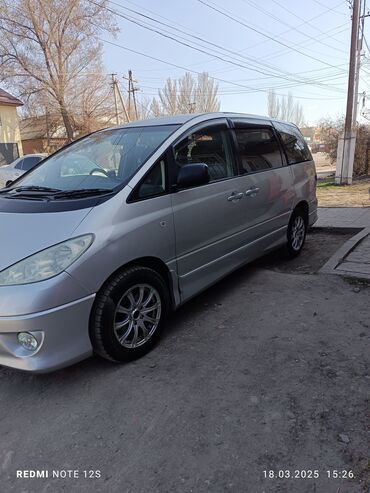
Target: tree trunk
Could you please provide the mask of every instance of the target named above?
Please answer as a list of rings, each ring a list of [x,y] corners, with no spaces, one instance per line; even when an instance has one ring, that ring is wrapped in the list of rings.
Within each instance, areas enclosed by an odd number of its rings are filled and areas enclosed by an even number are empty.
[[[73,141],[73,129],[70,116],[65,105],[64,101],[58,101],[59,105],[61,114],[66,131],[67,137],[67,142],[69,143]]]

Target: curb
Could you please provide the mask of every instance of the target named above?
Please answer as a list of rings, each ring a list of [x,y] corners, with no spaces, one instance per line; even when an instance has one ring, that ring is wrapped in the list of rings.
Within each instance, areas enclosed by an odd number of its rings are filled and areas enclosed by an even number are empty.
[[[345,242],[324,265],[319,271],[319,273],[340,275],[344,277],[353,278],[366,279],[370,280],[370,274],[347,271],[342,270],[337,268],[338,266],[345,258],[364,238],[370,234],[370,227],[368,227],[363,229],[357,234]]]

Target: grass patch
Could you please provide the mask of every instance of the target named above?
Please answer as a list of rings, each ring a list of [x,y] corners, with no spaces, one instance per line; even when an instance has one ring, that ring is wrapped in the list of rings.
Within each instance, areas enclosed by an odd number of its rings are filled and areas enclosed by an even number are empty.
[[[331,181],[323,181],[319,180],[317,183],[317,188],[332,187],[337,187],[342,185],[337,185],[335,182]]]
[[[370,178],[368,177],[360,178],[355,178],[352,185],[337,185],[333,179],[329,178],[318,180],[317,185],[317,195],[320,207],[370,207]]]

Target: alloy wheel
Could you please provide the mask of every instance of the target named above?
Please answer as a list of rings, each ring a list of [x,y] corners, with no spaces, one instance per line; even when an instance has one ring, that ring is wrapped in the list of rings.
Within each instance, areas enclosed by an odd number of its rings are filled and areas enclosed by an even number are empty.
[[[157,290],[152,286],[148,284],[137,284],[126,291],[119,301],[116,308],[114,318],[114,332],[119,342],[123,347],[133,349],[143,345],[148,341],[156,330],[160,321],[162,309],[160,296]]]
[[[300,216],[296,216],[292,225],[291,232],[291,242],[292,248],[296,251],[300,250],[303,244],[305,236],[305,230],[306,228],[304,219]]]

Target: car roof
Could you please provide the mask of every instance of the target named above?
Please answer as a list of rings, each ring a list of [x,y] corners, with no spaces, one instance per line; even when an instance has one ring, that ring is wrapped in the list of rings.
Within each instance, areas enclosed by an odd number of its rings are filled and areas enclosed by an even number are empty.
[[[21,158],[32,157],[36,156],[39,157],[45,157],[48,155],[45,153],[34,153],[32,154],[26,154],[22,156],[21,157]]]
[[[250,114],[237,113],[223,112],[213,112],[208,113],[200,113],[182,114],[160,117],[144,120],[140,120],[117,126],[121,128],[136,127],[141,127],[163,125],[182,125],[196,118],[199,122],[210,120],[217,118],[223,118],[227,117],[232,118],[238,117],[249,118],[254,120],[258,119],[266,121],[270,121],[273,120],[269,117]]]

